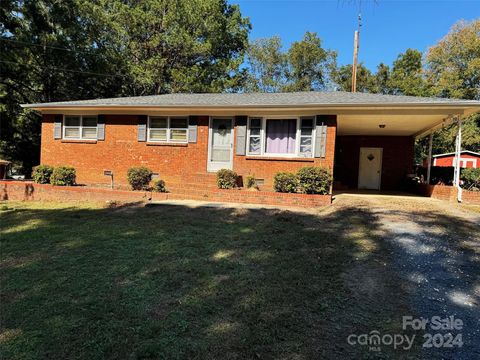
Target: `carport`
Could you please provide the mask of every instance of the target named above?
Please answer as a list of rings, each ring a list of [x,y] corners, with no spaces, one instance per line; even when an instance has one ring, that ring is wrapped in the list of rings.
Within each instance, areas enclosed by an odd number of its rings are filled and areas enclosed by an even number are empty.
[[[426,182],[429,183],[432,152],[432,139],[435,131],[453,123],[457,123],[456,153],[461,152],[461,137],[462,119],[471,114],[480,110],[480,102],[476,101],[396,96],[397,103],[380,103],[370,107],[365,106],[337,111],[337,132],[334,167],[335,190],[356,189],[391,191],[400,189],[404,180],[413,172],[414,152],[415,140],[429,136],[429,151],[428,172]],[[454,185],[459,187],[460,168],[457,160]]]

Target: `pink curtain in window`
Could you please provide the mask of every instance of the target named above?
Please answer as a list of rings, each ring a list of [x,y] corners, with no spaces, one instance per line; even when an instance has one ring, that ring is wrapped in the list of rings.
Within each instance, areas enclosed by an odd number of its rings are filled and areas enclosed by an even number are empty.
[[[296,122],[296,120],[292,119],[286,120],[271,120],[267,121],[266,132],[266,153],[271,153],[286,154],[295,153]]]

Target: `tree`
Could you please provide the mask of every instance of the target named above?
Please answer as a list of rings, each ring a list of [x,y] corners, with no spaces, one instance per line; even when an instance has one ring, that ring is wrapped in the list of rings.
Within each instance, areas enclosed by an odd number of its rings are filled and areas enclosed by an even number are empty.
[[[240,69],[247,42],[250,25],[248,19],[242,17],[238,6],[228,4],[226,0],[179,0],[173,1],[151,0],[61,0],[4,0],[0,9],[0,120],[0,156],[19,163],[27,176],[32,166],[39,163],[39,136],[40,116],[34,112],[23,111],[19,105],[25,103],[105,97],[166,93],[171,92],[209,92],[232,91],[241,87],[244,75]]]
[[[100,95],[114,95],[121,86],[121,78],[114,76],[103,76],[104,71],[112,72],[118,61],[111,57],[107,57],[101,42],[94,42],[96,33],[89,23],[82,19],[81,3],[73,0],[64,2],[41,0],[37,1],[6,1],[2,3],[0,35],[0,64],[1,68],[0,85],[3,90],[0,96],[2,105],[0,117],[1,123],[0,156],[19,162],[26,174],[39,160],[39,144],[40,116],[35,112],[23,111],[19,105],[23,103],[65,100],[70,97],[91,98]]]
[[[219,92],[239,88],[242,77],[239,70],[247,44],[250,24],[248,19],[242,17],[238,6],[228,4],[226,0],[179,0],[175,1],[133,0],[120,1],[102,0],[103,7],[107,12],[115,33],[117,43],[124,45],[127,62],[128,73],[132,75],[135,87],[134,91],[136,95],[178,92]]]
[[[375,76],[375,91],[376,93],[385,94],[391,94],[392,90],[391,89],[390,83],[391,71],[388,65],[383,64],[385,63],[381,63],[377,66],[377,70],[374,76]]]
[[[251,92],[279,92],[286,85],[286,73],[287,59],[285,55],[282,51],[281,39],[277,36],[269,38],[257,39],[250,44],[247,51],[247,61],[249,69],[246,85],[246,91]]]
[[[358,92],[376,92],[375,82],[375,78],[369,69],[368,69],[361,63],[357,65],[357,86],[356,88]],[[338,90],[350,92],[352,89],[352,65],[348,64],[339,67],[334,71],[332,76],[334,81],[338,88]]]
[[[428,50],[426,58],[427,80],[431,88],[431,92],[436,96],[480,100],[480,18],[471,22],[460,21],[454,25],[446,36]],[[462,148],[473,151],[480,151],[480,114],[476,113],[464,120],[462,131]],[[454,151],[454,142],[457,128],[454,124],[434,133],[434,152],[445,152]]]
[[[432,87],[433,93],[438,96],[468,99],[480,99],[480,18],[471,22],[460,21],[454,25],[446,36],[428,50],[426,58],[428,80]]]
[[[335,62],[336,57],[336,53],[330,50],[326,50],[322,48],[321,40],[315,32],[306,32],[302,40],[293,43],[287,53],[288,63],[287,75],[288,83],[283,90],[288,91],[307,91],[323,89],[329,80],[329,74]]]
[[[397,94],[415,96],[425,96],[428,94],[424,77],[424,73],[422,63],[422,54],[417,50],[411,49],[407,49],[405,53],[399,55],[393,64],[392,70],[389,81],[389,86],[393,94]]]

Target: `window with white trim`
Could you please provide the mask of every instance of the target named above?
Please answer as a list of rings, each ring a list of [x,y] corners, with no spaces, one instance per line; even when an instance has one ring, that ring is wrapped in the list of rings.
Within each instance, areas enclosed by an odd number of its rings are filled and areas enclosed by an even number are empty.
[[[314,131],[314,117],[290,118],[267,118],[253,117],[249,119],[248,128],[248,142],[247,147],[248,151],[248,155],[256,155],[294,157],[313,157]]]
[[[187,142],[188,138],[188,117],[177,117],[155,116],[150,116],[148,123],[148,141],[155,142]]]
[[[261,133],[262,131],[262,118],[249,118],[249,140],[248,151],[250,154],[261,155],[262,145]]]
[[[300,145],[299,152],[300,156],[308,157],[312,157],[313,151],[313,145],[314,141],[313,137],[314,119],[312,118],[300,118]]]
[[[93,140],[97,139],[97,125],[98,123],[97,116],[89,115],[64,115],[63,137],[64,139],[81,140]]]

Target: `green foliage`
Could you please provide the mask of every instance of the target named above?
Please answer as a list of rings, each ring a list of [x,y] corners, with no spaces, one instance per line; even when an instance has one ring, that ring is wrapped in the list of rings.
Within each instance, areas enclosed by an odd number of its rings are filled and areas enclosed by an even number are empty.
[[[49,184],[52,173],[54,169],[52,166],[46,165],[39,165],[35,167],[34,166],[32,173],[32,179],[33,179],[35,183],[44,184]]]
[[[229,169],[221,169],[217,172],[216,177],[217,185],[219,189],[232,189],[236,187],[237,187],[238,176],[237,173]]]
[[[377,70],[375,75],[374,76],[375,87],[375,91],[371,91],[373,92],[383,94],[391,94],[392,92],[390,85],[390,83],[391,71],[389,66],[383,63],[381,63],[377,66]]]
[[[152,182],[152,191],[156,192],[160,192],[162,193],[167,192],[165,185],[165,181],[160,179],[154,179]]]
[[[242,17],[238,5],[229,5],[226,0],[191,0],[138,2],[140,1],[115,1],[112,7],[107,0],[105,7],[115,32],[115,40],[118,45],[123,46],[127,61],[126,66],[138,94],[158,94],[174,92],[220,92],[226,89],[236,89],[241,78],[239,71],[247,41],[250,24],[248,19]]]
[[[74,186],[76,182],[76,173],[75,168],[67,166],[60,166],[54,168],[50,178],[51,185],[64,186]]]
[[[361,62],[357,67],[357,92],[377,92],[376,89],[375,78],[371,71],[366,68]],[[350,92],[352,88],[352,65],[351,64],[347,65],[344,65],[337,68],[333,71],[332,77],[334,81],[340,90]]]
[[[395,61],[394,60],[392,71],[390,75],[389,86],[393,94],[398,94],[412,96],[427,96],[429,95],[424,75],[424,72],[422,64],[422,55],[420,51],[413,49],[407,49],[405,53],[399,55]]]
[[[1,8],[0,45],[1,76],[0,93],[1,124],[0,157],[21,165],[25,174],[30,174],[32,166],[39,163],[40,153],[40,129],[41,119],[38,113],[22,109],[19,104],[109,97],[159,94],[173,92],[213,92],[232,91],[239,88],[244,77],[244,72],[240,70],[250,28],[249,19],[242,17],[238,6],[229,4],[226,0],[188,0],[166,1],[101,0],[95,1],[80,0],[66,1],[37,0],[33,1],[4,1]]]
[[[280,92],[286,81],[285,75],[287,63],[286,55],[281,51],[282,45],[281,40],[277,35],[270,38],[264,38],[258,39],[249,44],[247,52],[247,61],[249,65],[249,72],[247,82],[245,86],[246,91],[251,92]]]
[[[249,175],[246,178],[245,184],[248,189],[258,189],[258,186],[256,182],[255,176]]]
[[[127,178],[128,182],[133,190],[148,190],[151,179],[153,172],[149,168],[141,166],[143,167],[133,167],[128,169],[127,174]]]
[[[297,174],[299,186],[299,190],[304,193],[311,194],[329,194],[332,181],[332,176],[329,170],[321,167],[304,167],[299,170]]]
[[[302,40],[293,43],[287,53],[288,63],[287,76],[288,82],[285,88],[286,91],[307,91],[324,89],[328,79],[329,71],[335,63],[336,53],[332,51],[323,49],[321,40],[316,33],[307,31]]]
[[[266,92],[321,90],[325,88],[335,63],[336,55],[334,51],[323,49],[321,40],[316,33],[306,32],[302,40],[293,43],[286,53],[282,51],[282,43],[278,36],[256,40],[250,44],[247,54],[247,60],[249,68],[245,90],[253,92],[257,91]]]
[[[463,180],[463,184],[462,187],[468,190],[476,191],[480,191],[480,168],[466,168],[461,170],[461,180]]]
[[[297,176],[293,173],[285,172],[278,172],[274,177],[274,182],[273,186],[275,191],[278,192],[289,193],[293,193],[297,192],[298,182]]]
[[[427,76],[433,92],[436,96],[466,99],[480,99],[480,19],[476,19],[471,22],[461,21],[457,22],[451,29],[448,34],[435,45],[429,49],[426,58],[427,72]]]

